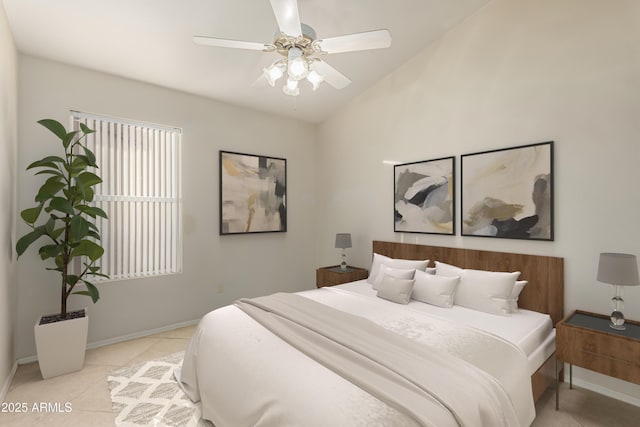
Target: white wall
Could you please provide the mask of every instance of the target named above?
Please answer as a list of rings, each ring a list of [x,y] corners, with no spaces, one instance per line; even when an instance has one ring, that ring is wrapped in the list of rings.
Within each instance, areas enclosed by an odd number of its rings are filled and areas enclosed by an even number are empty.
[[[33,205],[33,198],[41,182],[23,169],[32,161],[49,154],[57,148],[55,138],[35,121],[44,118],[53,118],[66,123],[71,109],[176,126],[183,128],[183,179],[184,253],[183,274],[154,278],[108,283],[100,286],[101,300],[94,306],[87,297],[71,296],[70,303],[74,308],[88,306],[90,318],[89,343],[197,319],[210,310],[229,303],[239,297],[308,289],[315,286],[313,231],[311,225],[315,223],[315,126],[137,82],[27,56],[20,56],[19,89],[18,205],[20,210]],[[288,232],[234,236],[219,236],[218,153],[221,149],[286,158],[288,178],[287,198],[288,210]],[[40,314],[58,311],[58,279],[54,273],[45,271],[34,246],[18,262],[19,294],[18,303],[17,358],[34,355],[33,326]],[[22,235],[28,228],[20,223],[17,231]]]
[[[0,399],[4,397],[3,392],[14,363],[14,341],[16,286],[16,268],[13,253],[15,230],[16,190],[16,157],[17,135],[17,89],[18,57],[12,36],[9,29],[3,5],[0,1],[0,71],[0,198],[3,202],[4,209],[0,210],[0,394]]]
[[[640,254],[640,166],[640,2],[633,0],[495,0],[345,107],[319,127],[319,170],[332,171],[319,177],[320,203],[325,213],[318,242],[319,264],[335,263],[338,255],[330,240],[334,232],[353,232],[354,248],[348,251],[352,264],[369,267],[371,240],[376,239],[558,256],[565,258],[565,314],[576,308],[608,314],[611,289],[595,280],[599,253],[609,251]],[[555,140],[555,242],[545,242],[393,233],[393,166],[382,164],[384,160],[410,162],[544,141]],[[640,387],[575,368],[575,377],[626,395],[640,405]],[[626,290],[626,317],[640,320],[640,286]]]

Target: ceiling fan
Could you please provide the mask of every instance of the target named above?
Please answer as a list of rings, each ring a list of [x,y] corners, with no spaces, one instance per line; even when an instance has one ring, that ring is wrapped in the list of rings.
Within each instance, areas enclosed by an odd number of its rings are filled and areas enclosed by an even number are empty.
[[[263,73],[257,81],[264,80],[273,87],[278,79],[286,76],[286,82],[282,89],[284,93],[291,96],[299,95],[298,82],[305,79],[312,84],[314,92],[324,80],[338,90],[350,85],[352,81],[320,58],[321,55],[373,49],[386,48],[391,45],[391,33],[385,29],[363,32],[321,39],[317,39],[314,29],[300,21],[298,10],[297,0],[270,0],[278,25],[278,29],[271,44],[200,36],[194,36],[193,41],[200,45],[276,52],[284,57],[275,61],[267,68],[263,69]]]

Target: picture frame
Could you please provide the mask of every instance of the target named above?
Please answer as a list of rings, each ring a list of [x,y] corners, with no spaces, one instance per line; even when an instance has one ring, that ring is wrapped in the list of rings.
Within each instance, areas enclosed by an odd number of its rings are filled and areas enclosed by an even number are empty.
[[[455,235],[456,216],[455,201],[455,156],[441,158],[394,165],[394,232]]]
[[[287,182],[286,159],[282,158],[261,155],[241,153],[221,150],[219,154],[220,210],[220,235],[279,232],[287,232],[287,219],[286,196]]]
[[[554,237],[553,156],[554,141],[537,143],[462,155],[461,160],[461,235],[468,236],[553,241]]]

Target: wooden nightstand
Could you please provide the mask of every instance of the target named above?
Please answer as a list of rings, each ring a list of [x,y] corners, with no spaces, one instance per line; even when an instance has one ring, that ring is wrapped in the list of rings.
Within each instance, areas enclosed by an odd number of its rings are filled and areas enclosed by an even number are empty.
[[[344,271],[339,266],[329,266],[316,269],[316,284],[318,288],[326,286],[333,286],[353,281],[365,279],[368,277],[368,270],[361,268],[349,266]]]
[[[570,367],[569,375],[570,381],[570,388],[572,388],[572,365],[576,365],[581,367],[633,383],[640,384],[640,322],[625,320],[626,330],[622,331],[615,330],[609,327],[610,320],[608,316],[576,310],[556,324],[556,356],[558,361],[569,363]]]

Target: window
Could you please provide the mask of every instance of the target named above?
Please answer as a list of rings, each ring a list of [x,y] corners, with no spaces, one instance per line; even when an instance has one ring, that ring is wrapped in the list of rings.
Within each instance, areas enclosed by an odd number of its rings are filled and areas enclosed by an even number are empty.
[[[71,116],[74,129],[78,129],[81,122],[96,132],[89,135],[86,141],[86,146],[94,152],[99,169],[97,173],[104,181],[95,187],[95,205],[106,211],[110,219],[97,218],[96,224],[100,231],[105,253],[100,260],[101,272],[110,276],[114,280],[178,273],[182,271],[182,236],[180,176],[181,130],[165,126],[131,121],[72,111]]]

